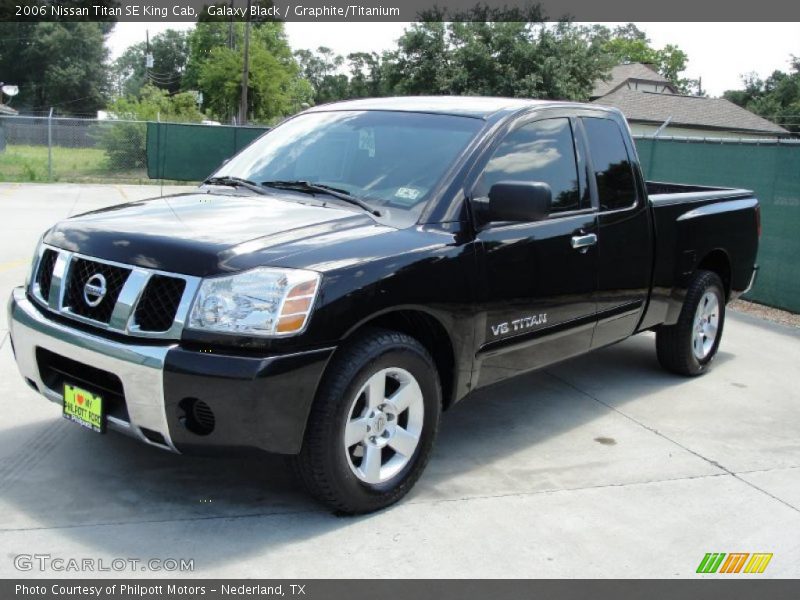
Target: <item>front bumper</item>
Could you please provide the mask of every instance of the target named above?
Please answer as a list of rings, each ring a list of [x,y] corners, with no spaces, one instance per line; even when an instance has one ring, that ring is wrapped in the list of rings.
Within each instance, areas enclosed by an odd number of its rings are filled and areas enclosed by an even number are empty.
[[[30,385],[54,403],[62,404],[62,389],[43,371],[42,352],[65,358],[70,365],[86,365],[86,381],[91,390],[91,374],[100,371],[111,374],[121,381],[123,409],[107,416],[108,427],[134,437],[147,444],[177,452],[233,451],[254,449],[279,453],[295,453],[300,450],[309,411],[325,366],[334,349],[328,348],[288,355],[267,356],[244,356],[186,350],[177,343],[143,343],[138,339],[122,342],[54,321],[28,299],[23,288],[13,290],[8,306],[11,343],[20,372]],[[213,412],[213,428],[199,432],[187,425],[187,407],[200,400]]]

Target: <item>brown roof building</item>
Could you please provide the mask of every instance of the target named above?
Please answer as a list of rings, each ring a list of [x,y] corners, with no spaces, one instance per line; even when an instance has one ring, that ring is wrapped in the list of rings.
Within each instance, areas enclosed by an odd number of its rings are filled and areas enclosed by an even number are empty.
[[[666,123],[660,135],[669,136],[713,138],[772,138],[789,136],[789,131],[723,98],[710,98],[680,95],[671,82],[659,74],[651,66],[638,63],[614,66],[608,79],[596,82],[591,98],[593,102],[620,109],[626,117],[635,135],[652,135]]]

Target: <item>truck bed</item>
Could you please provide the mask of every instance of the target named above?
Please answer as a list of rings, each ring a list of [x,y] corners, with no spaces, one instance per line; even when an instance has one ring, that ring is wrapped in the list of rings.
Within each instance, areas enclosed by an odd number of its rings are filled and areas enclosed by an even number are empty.
[[[752,191],[744,189],[717,187],[646,181],[646,185],[652,209],[658,259],[655,263],[650,307],[643,322],[644,328],[655,323],[674,324],[682,305],[681,291],[687,287],[688,278],[698,268],[703,268],[697,262],[703,258],[717,262],[729,294],[736,294],[747,288],[752,276],[757,248],[757,202]]]

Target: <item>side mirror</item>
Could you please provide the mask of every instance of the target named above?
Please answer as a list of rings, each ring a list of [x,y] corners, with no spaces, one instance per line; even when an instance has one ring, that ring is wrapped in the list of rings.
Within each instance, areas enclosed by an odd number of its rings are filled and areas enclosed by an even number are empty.
[[[552,201],[552,191],[548,184],[541,182],[529,182],[508,181],[495,183],[490,189],[487,216],[488,222],[503,222],[507,221],[530,222],[542,220],[548,217]]]

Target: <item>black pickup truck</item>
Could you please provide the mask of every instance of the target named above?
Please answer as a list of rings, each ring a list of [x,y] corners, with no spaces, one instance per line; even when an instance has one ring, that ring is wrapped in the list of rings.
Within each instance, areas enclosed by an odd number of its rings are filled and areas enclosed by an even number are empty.
[[[29,386],[60,406],[65,417],[95,431],[120,430],[152,446],[176,452],[257,450],[292,455],[302,480],[316,497],[340,512],[359,513],[383,508],[401,498],[419,478],[430,455],[441,413],[480,387],[618,342],[640,331],[655,330],[658,360],[669,371],[688,376],[703,374],[719,349],[727,302],[749,288],[754,278],[760,223],[758,203],[750,191],[645,182],[626,122],[618,111],[592,105],[499,98],[438,97],[360,100],[315,107],[281,123],[222,166],[195,192],[124,204],[67,219],[48,230],[40,241],[26,286],[15,289],[9,303],[10,333],[19,369]]]

